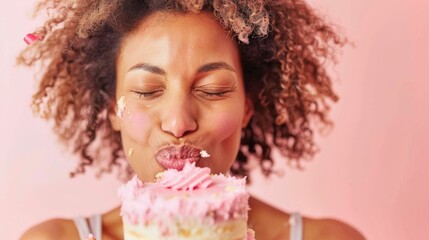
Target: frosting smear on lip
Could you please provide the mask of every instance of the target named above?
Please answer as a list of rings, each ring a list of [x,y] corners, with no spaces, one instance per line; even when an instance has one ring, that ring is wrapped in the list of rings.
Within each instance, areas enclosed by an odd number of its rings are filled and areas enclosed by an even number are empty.
[[[248,239],[247,223],[248,215],[248,200],[249,196],[245,189],[245,178],[238,178],[221,174],[210,174],[211,169],[197,167],[193,164],[187,162],[183,170],[169,169],[157,175],[155,182],[144,183],[135,176],[126,184],[119,189],[119,194],[122,200],[121,213],[124,223],[124,232],[125,240],[142,239],[216,239],[240,240]]]

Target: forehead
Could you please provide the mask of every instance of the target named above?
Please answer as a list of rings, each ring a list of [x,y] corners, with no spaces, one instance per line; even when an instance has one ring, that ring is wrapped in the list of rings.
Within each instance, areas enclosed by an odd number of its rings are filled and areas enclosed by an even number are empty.
[[[183,63],[188,63],[190,59],[194,62],[215,61],[229,59],[237,60],[238,56],[238,52],[235,40],[232,37],[212,15],[208,13],[201,13],[197,14],[191,13],[179,13],[157,12],[147,17],[131,32],[122,40],[118,61],[125,65],[132,64],[128,61],[148,60],[148,58],[155,64],[161,64],[170,59],[175,61],[179,58],[183,59]]]

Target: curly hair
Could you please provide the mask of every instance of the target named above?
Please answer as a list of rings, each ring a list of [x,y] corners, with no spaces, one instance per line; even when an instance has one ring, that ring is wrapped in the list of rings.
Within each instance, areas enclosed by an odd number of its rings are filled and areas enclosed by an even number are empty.
[[[34,94],[32,105],[36,113],[49,120],[53,120],[54,130],[62,141],[81,156],[79,164],[71,174],[84,173],[87,166],[99,166],[100,173],[111,172],[113,167],[127,166],[119,133],[114,131],[108,118],[115,98],[115,61],[121,41],[130,32],[147,16],[156,11],[169,11],[178,13],[210,11],[221,25],[231,33],[237,42],[244,74],[246,94],[253,100],[254,114],[249,124],[243,130],[240,149],[231,170],[233,174],[241,176],[249,174],[249,160],[253,155],[258,161],[263,173],[267,176],[273,173],[272,149],[278,149],[288,162],[295,162],[298,167],[303,160],[311,159],[318,150],[314,141],[314,122],[325,127],[333,125],[327,115],[330,108],[327,100],[334,102],[339,99],[332,89],[331,79],[326,71],[325,62],[330,60],[335,62],[336,50],[345,44],[346,40],[340,37],[333,28],[302,0],[287,0],[283,1],[261,0],[250,1],[244,0],[81,0],[72,1],[46,0],[37,5],[36,12],[47,8],[49,17],[45,24],[34,32],[42,40],[33,44],[23,51],[18,58],[18,63],[30,66],[41,63],[44,69],[38,91]]]

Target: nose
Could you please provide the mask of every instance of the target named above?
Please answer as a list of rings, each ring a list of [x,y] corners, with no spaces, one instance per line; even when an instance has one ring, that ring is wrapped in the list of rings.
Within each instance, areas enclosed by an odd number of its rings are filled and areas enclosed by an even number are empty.
[[[184,137],[186,135],[195,131],[198,127],[197,122],[193,113],[193,106],[192,102],[184,97],[179,97],[170,100],[163,112],[161,127],[162,131],[166,132],[178,138]]]

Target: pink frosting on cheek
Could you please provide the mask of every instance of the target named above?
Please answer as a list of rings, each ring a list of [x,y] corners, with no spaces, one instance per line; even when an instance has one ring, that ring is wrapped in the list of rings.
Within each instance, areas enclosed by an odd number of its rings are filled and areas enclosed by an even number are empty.
[[[138,142],[143,142],[147,140],[147,137],[151,128],[150,123],[151,122],[149,117],[147,113],[141,112],[131,112],[125,116],[124,115],[123,121],[123,125],[122,127],[125,131],[127,135],[133,139]]]

